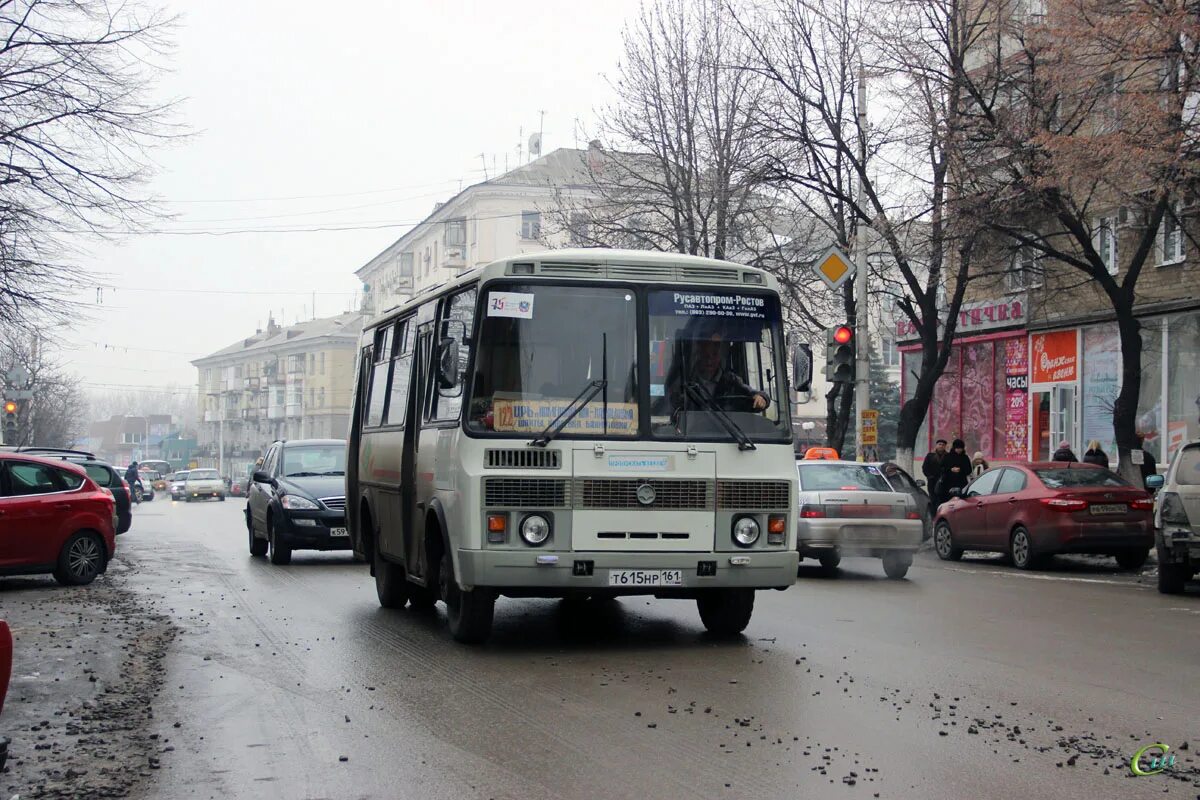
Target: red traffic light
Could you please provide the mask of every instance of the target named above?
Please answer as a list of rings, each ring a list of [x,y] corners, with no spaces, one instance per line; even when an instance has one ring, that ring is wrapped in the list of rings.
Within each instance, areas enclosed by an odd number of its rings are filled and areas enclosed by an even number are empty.
[[[848,326],[843,325],[836,328],[833,335],[833,340],[839,344],[846,344],[850,342],[853,337],[853,330]]]
[[[5,413],[10,414],[17,412],[17,403],[13,401],[6,401],[4,404],[4,409]]]

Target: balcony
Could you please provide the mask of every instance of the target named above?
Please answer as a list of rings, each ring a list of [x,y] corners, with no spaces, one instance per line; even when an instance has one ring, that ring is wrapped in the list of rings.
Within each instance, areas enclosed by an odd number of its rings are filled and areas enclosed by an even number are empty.
[[[466,266],[466,245],[447,245],[444,254],[441,267],[446,268],[462,268]]]

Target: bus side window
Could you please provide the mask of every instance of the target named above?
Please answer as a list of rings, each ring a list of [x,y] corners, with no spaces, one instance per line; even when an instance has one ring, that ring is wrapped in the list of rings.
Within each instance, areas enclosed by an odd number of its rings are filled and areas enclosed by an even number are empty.
[[[390,425],[404,425],[407,411],[411,368],[413,356],[413,343],[415,339],[412,330],[412,319],[401,320],[396,326],[392,358],[392,376],[386,423]]]
[[[457,388],[448,392],[438,391],[436,376],[438,364],[434,362],[432,370],[436,378],[429,384],[434,387],[435,403],[433,418],[437,420],[457,420],[461,410],[464,391],[462,386],[465,376],[471,350],[470,343],[472,337],[477,295],[477,291],[474,287],[447,298],[443,301],[437,333],[440,337],[448,332],[455,337],[458,350],[457,379]],[[434,354],[441,352],[440,346],[434,346]],[[460,323],[446,325],[447,322]]]
[[[373,363],[371,368],[370,387],[367,416],[365,427],[379,427],[383,422],[388,396],[388,382],[391,362],[389,357],[392,334],[391,326],[376,331]]]

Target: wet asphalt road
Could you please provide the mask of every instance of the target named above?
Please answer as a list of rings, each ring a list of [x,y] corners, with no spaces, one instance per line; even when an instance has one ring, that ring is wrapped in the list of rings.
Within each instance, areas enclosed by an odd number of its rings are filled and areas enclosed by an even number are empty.
[[[441,615],[379,609],[367,568],[344,554],[298,552],[288,568],[249,558],[240,500],[192,505],[158,501],[138,508],[133,530],[118,543],[139,565],[138,589],[162,596],[182,630],[167,661],[166,692],[155,705],[155,734],[170,743],[145,795],[154,798],[859,798],[1198,797],[1200,787],[1200,594],[1169,598],[1113,567],[1074,564],[1030,575],[980,560],[947,566],[922,553],[905,581],[887,581],[877,560],[847,559],[837,580],[806,572],[788,592],[759,592],[754,618],[743,640],[724,644],[706,638],[692,602],[632,598],[578,609],[554,601],[500,600],[492,642],[480,649],[453,643]],[[1172,776],[1129,777],[1128,759],[1141,744],[1168,742],[1179,756]]]

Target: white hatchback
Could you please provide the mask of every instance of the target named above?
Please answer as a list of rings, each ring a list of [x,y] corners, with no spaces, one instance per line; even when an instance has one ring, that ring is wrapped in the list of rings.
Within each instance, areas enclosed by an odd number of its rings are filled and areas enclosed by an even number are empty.
[[[226,497],[226,488],[216,469],[194,469],[189,472],[184,487],[185,500],[189,502],[204,498],[215,498],[223,502]]]

